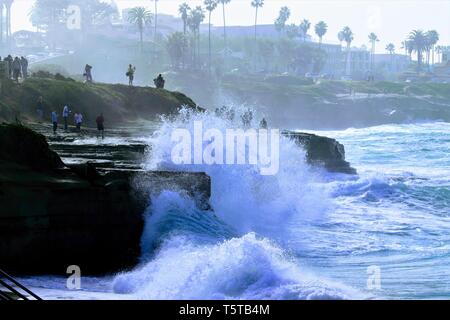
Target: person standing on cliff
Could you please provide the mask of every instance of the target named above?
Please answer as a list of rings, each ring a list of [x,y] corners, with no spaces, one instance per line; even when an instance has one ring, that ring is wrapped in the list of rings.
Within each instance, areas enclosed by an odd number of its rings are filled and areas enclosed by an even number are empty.
[[[84,75],[86,78],[86,82],[92,82],[92,66],[91,66],[88,64],[87,63],[85,67],[85,71]]]
[[[164,89],[165,83],[165,81],[163,77],[162,78],[162,74],[159,74],[154,80],[155,87],[159,89]]]
[[[83,117],[81,113],[77,113],[75,116],[75,120],[76,128],[78,132],[81,132],[81,127],[83,119]]]
[[[102,139],[104,139],[104,120],[103,113],[102,113],[96,118],[97,128],[99,132],[101,132]]]
[[[22,71],[22,75],[23,79],[26,79],[28,76],[28,60],[24,57],[22,56],[20,60]]]
[[[19,82],[19,78],[21,75],[21,65],[20,60],[17,56],[12,63],[13,73],[13,77],[14,81]]]
[[[69,108],[66,104],[63,109],[63,113],[61,114],[63,114],[64,124],[64,130],[67,131],[68,129],[68,119],[70,112]]]
[[[267,122],[265,118],[262,118],[261,122],[260,123],[260,128],[265,129],[269,128],[268,127],[268,126]]]
[[[58,123],[58,115],[56,111],[52,111],[51,116],[51,118],[53,126],[53,133],[56,134]]]
[[[135,65],[134,68],[130,63],[126,74],[126,75],[129,79],[129,86],[133,86],[134,74],[136,70],[136,69]]]

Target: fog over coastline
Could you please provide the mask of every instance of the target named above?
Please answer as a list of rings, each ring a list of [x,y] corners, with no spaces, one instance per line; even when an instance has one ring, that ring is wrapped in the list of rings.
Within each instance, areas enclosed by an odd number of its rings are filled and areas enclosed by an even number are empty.
[[[258,17],[258,24],[272,24],[276,17],[281,6],[288,6],[291,10],[291,17],[288,22],[297,24],[303,19],[308,19],[314,22],[321,20],[326,20],[330,28],[323,40],[327,43],[338,43],[336,35],[344,25],[351,25],[356,30],[354,44],[357,46],[368,45],[367,34],[373,32],[383,35],[376,49],[377,53],[385,53],[384,49],[387,44],[392,42],[399,48],[405,36],[413,29],[434,29],[439,30],[442,44],[450,42],[450,0],[433,0],[429,1],[417,0],[385,0],[377,1],[365,0],[341,1],[331,0],[325,1],[301,0],[266,0],[265,4]],[[229,13],[227,17],[227,25],[231,26],[238,25],[252,25],[253,21],[254,11],[250,5],[250,1],[242,0],[233,0],[226,6]],[[28,14],[35,0],[15,0],[12,7],[12,31],[24,30],[35,30],[28,19]],[[158,13],[179,16],[178,7],[184,0],[158,1]],[[153,12],[154,1],[130,0],[115,0],[119,10],[139,6],[146,6]],[[213,26],[222,26],[222,15],[221,10],[215,10],[211,17]],[[188,2],[193,6],[202,5],[203,1],[193,0]],[[402,17],[415,17],[410,19],[398,19]]]

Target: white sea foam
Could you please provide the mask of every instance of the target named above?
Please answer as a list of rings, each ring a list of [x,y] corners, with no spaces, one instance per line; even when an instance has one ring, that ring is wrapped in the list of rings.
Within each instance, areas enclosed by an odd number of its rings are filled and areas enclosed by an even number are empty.
[[[132,272],[118,275],[114,280],[114,292],[131,294],[146,299],[343,299],[357,295],[351,289],[324,279],[309,272],[276,243],[283,241],[291,221],[321,219],[329,208],[328,193],[315,182],[317,173],[306,164],[304,151],[286,138],[282,138],[280,145],[280,172],[274,176],[261,176],[254,165],[173,165],[170,160],[171,143],[171,131],[176,128],[186,128],[192,130],[193,121],[203,121],[204,127],[223,129],[238,126],[238,121],[223,120],[209,113],[200,114],[184,111],[180,118],[164,121],[159,131],[152,138],[152,151],[147,164],[152,169],[202,171],[211,176],[212,182],[211,202],[214,212],[199,212],[192,201],[178,194],[166,191],[154,199],[146,215],[146,227],[142,237],[143,263]]]

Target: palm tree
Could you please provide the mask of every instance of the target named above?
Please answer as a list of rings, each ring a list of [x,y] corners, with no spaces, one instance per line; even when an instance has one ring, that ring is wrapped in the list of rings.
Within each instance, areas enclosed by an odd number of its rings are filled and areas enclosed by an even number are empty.
[[[155,16],[154,33],[154,42],[156,42],[157,32],[157,15],[158,17],[157,4],[158,0],[153,0],[155,3]]]
[[[316,34],[319,38],[319,48],[321,47],[322,41],[323,36],[325,35],[328,29],[328,28],[327,24],[323,21],[319,21],[315,26],[315,32]]]
[[[408,50],[409,44],[408,40],[405,40],[401,42],[401,49],[404,49],[405,51],[405,55],[408,55]]]
[[[417,68],[418,72],[420,72],[422,68],[423,57],[423,53],[426,49],[427,45],[427,39],[425,33],[421,30],[413,30],[410,34],[408,39],[409,39],[411,46],[411,51],[416,52],[417,54],[418,63]]]
[[[208,27],[208,40],[209,60],[209,72],[211,72],[211,15],[213,10],[215,10],[218,4],[217,0],[204,0],[204,4],[209,14]]]
[[[225,11],[225,5],[229,3],[232,0],[218,0],[222,5],[223,23],[223,30],[224,46],[225,50],[227,48],[226,35],[226,28]]]
[[[203,21],[205,17],[203,9],[201,6],[196,7],[190,11],[190,14],[188,18],[188,25],[191,30],[193,34],[194,39],[194,64],[197,64],[197,62],[200,52],[200,25]],[[197,47],[197,59],[196,56],[195,51],[195,47]],[[195,42],[198,42],[196,46]]]
[[[256,54],[257,36],[257,27],[258,9],[264,6],[264,0],[252,0],[251,2],[251,6],[255,8],[255,16],[254,35],[254,67],[256,71]]]
[[[385,49],[390,55],[390,60],[391,68],[391,72],[393,69],[393,56],[395,52],[395,45],[393,43],[389,43],[386,47]]]
[[[187,40],[185,34],[178,32],[173,32],[167,39],[166,48],[171,58],[173,68],[178,69],[181,64],[184,68],[184,59],[185,55],[188,45]]]
[[[370,70],[373,71],[374,58],[375,54],[375,45],[379,40],[376,34],[372,32],[368,35],[369,41],[371,44],[371,53],[370,66]]]
[[[432,60],[432,65],[434,65],[435,47],[436,44],[439,40],[439,35],[437,31],[435,30],[431,30],[426,33],[426,38],[427,36],[430,47],[430,51],[432,51],[432,56],[431,54]],[[427,54],[430,55],[430,53]]]
[[[349,76],[350,76],[350,47],[352,42],[354,38],[354,35],[351,29],[347,26],[342,29],[343,30],[339,33],[342,39],[342,40],[346,42],[347,51],[346,64],[346,75]]]
[[[151,24],[152,17],[152,13],[150,11],[143,7],[137,7],[130,9],[128,15],[128,21],[133,24],[136,24],[138,28],[140,35],[140,43],[141,53],[143,49],[143,34],[144,26],[147,25]]]
[[[395,52],[395,45],[393,43],[389,43],[386,47],[387,48],[385,48],[388,53],[390,54],[394,54]]]
[[[182,3],[179,7],[179,13],[181,14],[181,18],[183,21],[183,33],[186,34],[187,26],[188,14],[191,9],[189,5],[186,3]]]
[[[280,33],[285,30],[287,20],[289,19],[290,15],[290,10],[288,7],[284,6],[285,7],[281,7],[280,10],[278,18],[276,19],[274,24],[277,31]]]
[[[307,19],[303,19],[305,20],[302,20],[299,27],[302,32],[303,36],[303,40],[305,43],[306,39],[307,33],[310,28],[311,24]]]
[[[285,30],[286,34],[286,35],[289,39],[293,39],[299,36],[299,29],[296,25],[292,23],[292,24],[286,26]]]
[[[257,27],[258,9],[258,8],[263,7],[264,3],[264,0],[252,0],[251,5],[251,6],[255,8],[255,20],[254,33],[255,43],[256,45]]]

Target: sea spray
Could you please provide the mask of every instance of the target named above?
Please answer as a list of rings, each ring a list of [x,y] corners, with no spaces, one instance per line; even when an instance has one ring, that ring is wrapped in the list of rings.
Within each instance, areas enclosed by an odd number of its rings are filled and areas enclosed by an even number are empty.
[[[316,181],[319,173],[306,164],[304,151],[288,138],[282,137],[280,141],[280,170],[275,176],[264,176],[259,173],[257,164],[232,165],[174,164],[171,160],[172,141],[170,133],[178,128],[193,130],[194,121],[202,121],[205,130],[215,128],[222,130],[239,127],[239,120],[224,119],[208,112],[198,113],[182,110],[178,117],[163,121],[160,128],[151,138],[152,151],[147,161],[147,169],[206,172],[212,179],[211,211],[200,211],[194,202],[185,195],[168,190],[153,196],[151,205],[145,215],[146,222],[141,242],[143,254],[141,264],[134,271],[118,275],[112,284],[116,293],[131,293],[141,298],[160,299],[278,299],[349,298],[349,289],[313,275],[304,268],[282,246],[289,242],[289,225],[292,220],[303,220],[308,221],[322,218],[330,207],[327,194]]]
[[[171,138],[171,133],[178,128],[183,128],[193,132],[195,122],[202,122],[204,130],[215,128],[224,132],[228,129],[243,127],[237,115],[234,120],[218,117],[212,113],[198,113],[183,109],[175,119],[164,119],[159,129],[150,139],[152,150],[147,161],[146,169],[159,170],[169,170],[199,172],[206,172],[211,178],[212,184],[211,203],[215,212],[221,219],[241,233],[256,231],[262,234],[268,234],[273,229],[271,236],[283,234],[283,228],[289,223],[289,219],[294,215],[309,219],[321,218],[330,206],[327,193],[316,183],[319,173],[305,163],[305,151],[288,138],[281,136],[280,147],[279,172],[273,176],[260,176],[258,165],[243,164],[239,165],[174,164],[171,160],[171,151],[174,144]]]

